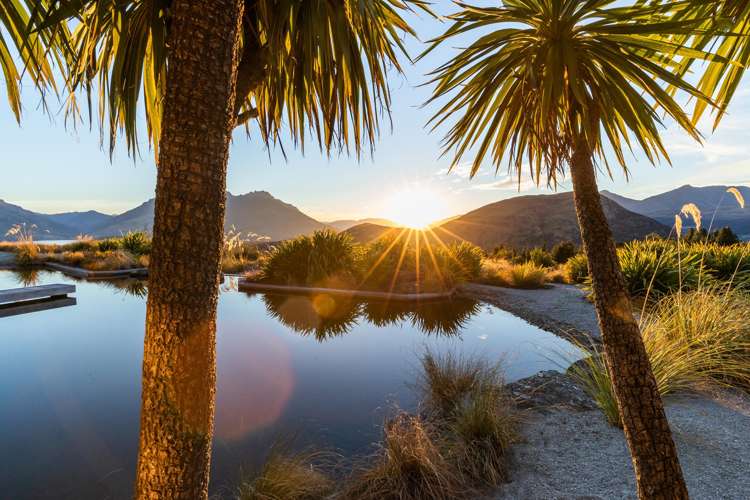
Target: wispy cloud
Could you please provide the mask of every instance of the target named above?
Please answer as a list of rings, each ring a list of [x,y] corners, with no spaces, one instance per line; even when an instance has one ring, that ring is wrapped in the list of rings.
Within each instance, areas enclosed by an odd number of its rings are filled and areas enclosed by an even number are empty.
[[[488,191],[489,190],[503,190],[526,191],[534,188],[536,185],[533,180],[526,177],[522,177],[520,183],[518,178],[507,175],[498,180],[490,182],[480,183],[470,185],[467,189],[472,190]]]

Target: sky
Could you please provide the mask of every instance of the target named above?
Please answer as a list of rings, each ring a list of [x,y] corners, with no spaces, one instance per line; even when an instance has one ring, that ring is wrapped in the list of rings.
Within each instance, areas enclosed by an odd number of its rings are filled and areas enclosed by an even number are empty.
[[[390,85],[392,94],[391,127],[386,117],[372,157],[367,153],[361,158],[335,154],[329,158],[311,144],[303,154],[286,141],[286,160],[279,149],[267,150],[257,136],[248,136],[242,128],[235,131],[230,152],[227,187],[234,195],[262,189],[323,222],[338,219],[388,216],[398,209],[391,204],[400,192],[417,189],[434,193],[439,201],[435,205],[435,219],[466,212],[480,206],[513,196],[553,192],[544,186],[536,188],[524,172],[520,186],[502,168],[498,173],[487,163],[473,179],[469,179],[467,165],[460,164],[449,173],[450,157],[441,157],[440,140],[445,129],[432,132],[425,126],[436,106],[422,107],[430,94],[426,73],[452,56],[456,43],[440,48],[413,66],[404,60],[404,75],[391,74]],[[144,137],[139,158],[130,158],[121,140],[111,161],[106,143],[102,147],[98,128],[89,129],[87,124],[75,130],[66,125],[62,111],[50,117],[41,111],[33,87],[27,81],[23,87],[24,113],[19,127],[5,101],[0,99],[0,198],[38,212],[52,213],[93,209],[107,213],[121,213],[154,196],[156,170],[153,156]],[[686,184],[700,186],[720,184],[750,185],[750,81],[744,81],[719,129],[713,134],[708,123],[702,126],[706,139],[701,147],[672,125],[663,130],[666,147],[672,158],[672,167],[665,163],[652,167],[639,153],[629,159],[630,181],[617,171],[613,179],[599,176],[600,188],[638,199]],[[422,15],[407,17],[424,41],[446,29],[440,22]],[[425,45],[412,39],[407,44],[410,54],[418,54]],[[449,2],[437,1],[434,8],[443,15],[452,11]],[[570,189],[566,181],[557,190]]]

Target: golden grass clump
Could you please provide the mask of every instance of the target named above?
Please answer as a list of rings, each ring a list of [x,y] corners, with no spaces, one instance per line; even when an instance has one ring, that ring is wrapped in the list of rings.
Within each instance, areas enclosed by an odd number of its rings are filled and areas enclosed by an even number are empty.
[[[544,267],[539,266],[530,261],[520,264],[515,264],[502,260],[486,259],[483,263],[483,271],[482,282],[486,284],[515,288],[530,289],[536,289],[545,287],[549,279],[547,271]]]
[[[665,395],[681,391],[689,391],[705,384],[750,387],[750,294],[741,290],[722,287],[705,287],[700,290],[669,295],[659,300],[653,308],[645,312],[641,322],[641,330],[645,347],[661,394]],[[575,365],[571,371],[587,391],[592,395],[611,423],[619,426],[619,417],[610,379],[606,371],[604,357],[594,349],[583,349],[591,356],[582,364]]]
[[[427,421],[419,417],[401,413],[387,423],[384,429],[384,442],[373,464],[355,475],[345,492],[342,498],[366,500],[421,500],[425,499],[446,500],[463,496],[462,479],[455,467],[441,451],[440,437],[436,428]]]
[[[481,359],[460,357],[452,353],[438,355],[428,351],[422,357],[423,373],[419,382],[427,412],[441,430],[449,455],[459,470],[469,482],[495,486],[508,479],[507,453],[517,435],[518,417],[514,403],[506,389],[500,366]]]
[[[316,463],[325,461],[326,457],[320,453],[308,451],[293,453],[286,453],[278,448],[274,448],[257,476],[242,483],[238,492],[238,500],[317,500],[329,497],[334,489],[334,483]]]

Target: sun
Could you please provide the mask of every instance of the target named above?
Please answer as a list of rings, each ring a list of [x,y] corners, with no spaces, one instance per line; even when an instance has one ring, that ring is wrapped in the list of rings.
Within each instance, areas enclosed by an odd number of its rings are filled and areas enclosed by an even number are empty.
[[[420,188],[408,188],[392,193],[385,201],[385,216],[397,224],[414,229],[425,229],[431,224],[445,217],[447,209],[444,202],[438,194],[428,189]]]

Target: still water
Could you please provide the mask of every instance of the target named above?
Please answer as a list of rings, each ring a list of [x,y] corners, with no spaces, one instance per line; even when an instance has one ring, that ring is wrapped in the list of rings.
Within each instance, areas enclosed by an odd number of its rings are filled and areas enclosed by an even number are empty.
[[[217,402],[212,474],[212,493],[229,497],[242,472],[254,469],[272,443],[294,436],[295,446],[314,444],[349,456],[369,452],[380,436],[379,426],[396,407],[411,410],[417,405],[413,384],[419,369],[419,355],[426,349],[437,351],[451,350],[495,360],[502,359],[509,382],[554,367],[560,353],[574,351],[570,344],[498,308],[464,299],[414,306],[387,307],[381,302],[343,302],[339,299],[240,293],[225,284],[219,302],[217,344]],[[74,281],[58,273],[40,272],[29,275],[0,270],[0,289],[47,283],[76,283],[77,305],[0,319],[0,499],[43,498],[47,499],[130,498],[137,451],[141,367],[146,285],[137,281],[101,282]]]

